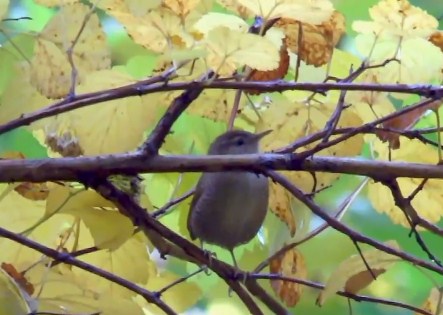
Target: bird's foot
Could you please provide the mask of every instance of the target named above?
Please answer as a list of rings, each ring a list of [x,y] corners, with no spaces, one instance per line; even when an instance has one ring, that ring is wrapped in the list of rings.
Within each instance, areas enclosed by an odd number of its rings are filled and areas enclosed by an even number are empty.
[[[210,275],[211,274],[212,260],[214,256],[216,258],[217,256],[215,252],[212,252],[208,250],[204,250],[206,256],[208,260],[208,264],[205,266],[204,267],[204,272],[206,275]]]
[[[237,268],[236,268],[233,274],[233,279],[234,281],[241,280],[241,282],[244,286],[246,283],[246,281],[249,275],[249,272],[244,272],[241,270]],[[232,288],[230,287],[228,291],[228,296],[231,297],[232,295]]]

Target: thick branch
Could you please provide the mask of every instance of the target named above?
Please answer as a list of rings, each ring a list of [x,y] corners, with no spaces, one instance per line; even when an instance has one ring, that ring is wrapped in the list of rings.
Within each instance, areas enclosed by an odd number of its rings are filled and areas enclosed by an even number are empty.
[[[236,269],[225,263],[214,258],[209,258],[207,254],[201,249],[153,218],[129,196],[115,188],[113,185],[106,180],[101,179],[96,176],[83,179],[105,198],[113,202],[118,207],[124,210],[133,220],[135,225],[139,226],[144,230],[150,230],[160,235],[170,242],[176,245],[192,258],[192,262],[196,261],[203,265],[208,266],[212,270],[232,288],[242,300],[252,314],[262,314],[255,302],[249,294],[233,277],[236,273]],[[286,310],[272,299],[269,295],[267,298],[262,300],[275,314],[281,315],[286,314]],[[252,281],[245,286],[256,295],[257,289]]]
[[[121,174],[132,175],[140,173],[189,172],[214,172],[228,170],[280,170],[309,171],[360,175],[378,179],[385,178],[405,177],[414,178],[443,178],[443,166],[400,162],[366,160],[354,158],[348,158],[316,156],[303,160],[296,154],[265,154],[210,156],[182,155],[176,155],[154,156],[147,159],[143,154],[135,153],[84,157],[47,159],[11,160],[0,160],[0,182],[41,182],[53,180],[66,181],[78,181],[82,174],[94,173],[98,176],[108,176],[112,174]]]

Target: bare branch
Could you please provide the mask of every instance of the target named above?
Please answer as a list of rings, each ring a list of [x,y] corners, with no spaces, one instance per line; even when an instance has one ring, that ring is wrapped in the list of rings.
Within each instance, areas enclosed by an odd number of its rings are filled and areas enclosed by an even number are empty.
[[[377,179],[386,178],[408,177],[413,178],[443,178],[443,170],[442,166],[416,163],[368,160],[355,158],[339,157],[316,156],[305,159],[298,154],[260,154],[200,156],[192,155],[174,155],[154,156],[147,159],[144,154],[135,153],[104,155],[89,157],[78,157],[17,160],[0,159],[0,182],[24,182],[65,181],[78,181],[83,173],[94,173],[104,177],[114,174],[134,175],[138,173],[193,172],[216,172],[232,170],[250,170],[254,171],[269,170],[282,170],[322,172],[344,174],[351,174],[365,176]]]
[[[302,83],[279,81],[270,81],[272,82],[261,81],[233,82],[221,80],[214,80],[211,82],[189,81],[181,82],[168,82],[158,83],[165,81],[164,74],[149,79],[124,86],[100,91],[96,92],[77,95],[69,100],[64,100],[31,113],[21,115],[20,117],[0,126],[0,134],[1,134],[19,127],[28,125],[38,120],[49,117],[83,107],[100,103],[111,100],[119,99],[131,96],[138,96],[158,92],[181,90],[206,89],[231,89],[235,90],[244,89],[252,89],[265,92],[293,90],[323,92],[334,90],[396,92],[396,93],[415,94],[435,100],[443,97],[443,87],[435,85],[423,85],[371,84],[349,83]],[[173,73],[175,69],[167,71]]]
[[[0,227],[0,236],[11,240],[29,248],[31,248],[45,255],[63,263],[74,266],[99,276],[124,287],[140,295],[149,303],[155,304],[157,306],[167,314],[174,315],[177,313],[169,307],[169,306],[156,296],[156,294],[137,285],[132,282],[111,273],[95,266],[77,259],[69,254],[59,252],[25,237],[7,230]]]
[[[360,295],[349,293],[345,291],[338,291],[337,294],[344,297],[354,300],[358,302],[367,302],[380,304],[387,305],[395,307],[413,311],[420,314],[427,315],[434,315],[424,310],[415,306],[401,302],[392,300],[367,296]],[[291,277],[287,277],[276,274],[250,274],[249,277],[255,279],[282,280],[297,283],[314,288],[319,289],[324,289],[324,285],[319,283]]]
[[[413,264],[436,272],[443,275],[443,268],[437,265],[418,258],[400,250],[395,249],[362,234],[350,228],[346,225],[331,216],[313,201],[309,198],[305,196],[303,192],[292,184],[286,177],[276,172],[267,171],[265,174],[288,190],[292,195],[304,204],[315,214],[325,221],[334,229],[348,236],[352,240],[358,242],[367,244],[384,252],[398,257]]]

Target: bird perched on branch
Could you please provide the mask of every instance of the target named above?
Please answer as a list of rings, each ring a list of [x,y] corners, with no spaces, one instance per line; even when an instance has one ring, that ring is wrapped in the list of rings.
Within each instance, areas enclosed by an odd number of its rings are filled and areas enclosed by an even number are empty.
[[[256,235],[264,221],[267,212],[269,191],[268,180],[264,175],[245,171],[228,171],[226,172],[203,173],[196,187],[189,213],[187,224],[192,240],[199,238],[203,247],[204,242],[217,245],[230,251],[235,267],[239,269],[234,254],[234,248],[249,241]],[[208,155],[247,154],[259,153],[259,141],[271,132],[270,130],[255,134],[246,131],[234,130],[225,133],[216,138],[210,146]]]

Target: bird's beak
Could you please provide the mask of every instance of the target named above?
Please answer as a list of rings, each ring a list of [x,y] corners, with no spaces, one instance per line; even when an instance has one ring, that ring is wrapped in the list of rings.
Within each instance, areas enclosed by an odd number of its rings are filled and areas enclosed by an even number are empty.
[[[254,138],[257,140],[260,140],[261,139],[272,132],[274,130],[267,130],[262,132],[261,132],[257,134],[256,133]]]

